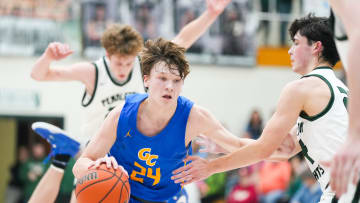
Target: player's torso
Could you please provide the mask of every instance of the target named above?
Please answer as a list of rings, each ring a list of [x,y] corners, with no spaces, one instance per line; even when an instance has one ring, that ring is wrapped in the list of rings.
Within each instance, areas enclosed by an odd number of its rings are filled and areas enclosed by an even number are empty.
[[[327,168],[320,165],[319,161],[330,160],[337,150],[345,140],[347,134],[348,120],[348,114],[346,108],[348,88],[340,81],[336,78],[332,70],[323,68],[325,69],[316,69],[307,75],[315,75],[313,77],[319,77],[326,83],[329,88],[331,93],[331,97],[328,104],[319,114],[312,116],[308,116],[305,112],[301,112],[300,116],[297,121],[298,129],[297,133],[299,142],[308,165],[314,176],[319,182],[323,192],[327,191],[333,196],[329,186],[330,173]]]
[[[110,74],[109,64],[106,58],[104,57],[93,63],[96,69],[95,87],[92,96],[85,92],[83,97],[82,104],[84,108],[85,118],[84,116],[85,122],[83,128],[83,135],[89,138],[91,138],[96,131],[98,130],[102,123],[105,118],[110,111],[117,106],[125,102],[125,97],[129,94],[140,93],[144,92],[143,82],[141,72],[140,64],[138,59],[136,57],[133,69],[129,76],[128,80],[122,83],[117,82]]]
[[[183,102],[179,99],[176,111],[165,128],[156,135],[152,137],[146,136],[139,132],[136,126],[136,122],[137,112],[139,104],[146,96],[142,95],[132,95],[135,102],[126,102],[121,113],[118,125],[117,138],[110,152],[117,160],[119,164],[123,166],[128,171],[130,178],[131,194],[137,197],[150,201],[166,201],[177,193],[181,188],[179,184],[175,184],[171,179],[172,171],[184,165],[183,159],[191,152],[191,146],[185,147],[185,139],[187,119],[192,106],[192,102]]]

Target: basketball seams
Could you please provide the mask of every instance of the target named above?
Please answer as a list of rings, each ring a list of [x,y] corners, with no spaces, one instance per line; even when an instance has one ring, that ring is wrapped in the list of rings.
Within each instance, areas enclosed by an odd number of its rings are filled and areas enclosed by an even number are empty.
[[[110,189],[105,195],[99,202],[101,202],[105,200],[106,198],[113,190],[119,182],[120,179],[118,179],[114,185],[113,185],[111,189],[110,187]]]
[[[102,202],[106,200],[114,189],[117,188],[117,184],[118,186],[121,180],[122,185],[120,190],[120,194],[118,202],[121,203],[122,199],[124,198],[128,199],[130,195],[130,188],[129,181],[126,175],[124,175],[124,171],[121,171],[118,177],[117,172],[116,170],[111,170],[107,169],[97,168],[96,170],[100,172],[101,171],[103,171],[107,173],[108,174],[112,174],[111,177],[109,177],[105,179],[99,180],[83,187],[80,191],[76,193],[76,197],[78,197],[82,192],[90,187],[94,186],[96,184],[110,180],[115,177],[117,177],[118,180],[115,182],[111,188],[104,196],[99,202]],[[122,196],[123,194],[122,193],[127,196]],[[125,186],[125,192],[124,189],[123,189]]]
[[[130,182],[128,180],[124,182],[121,178],[124,172],[120,174],[122,175],[119,177],[119,175],[118,177],[116,173],[103,169],[99,168],[98,170],[106,171],[107,172],[112,174],[118,178],[119,180],[120,178],[120,182],[121,181],[123,185],[127,182]],[[128,195],[129,193],[129,191],[127,190]]]
[[[116,175],[112,174],[114,175],[108,178],[97,181],[90,184],[81,189],[76,195],[77,198],[79,194],[86,189],[91,186],[98,183],[106,181],[111,179]]]

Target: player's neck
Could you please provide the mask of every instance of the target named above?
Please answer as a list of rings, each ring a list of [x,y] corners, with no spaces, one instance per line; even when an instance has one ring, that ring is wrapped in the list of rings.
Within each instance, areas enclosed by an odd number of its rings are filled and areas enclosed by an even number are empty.
[[[311,72],[315,69],[319,67],[332,67],[329,63],[325,62],[317,62],[319,63],[315,63],[309,66],[305,74],[303,75],[305,75]]]
[[[146,99],[142,104],[140,107],[139,112],[143,115],[152,120],[156,120],[160,121],[164,120],[168,120],[172,117],[176,110],[177,104],[177,102],[173,104],[166,105],[162,105],[153,101],[149,100],[151,99]]]

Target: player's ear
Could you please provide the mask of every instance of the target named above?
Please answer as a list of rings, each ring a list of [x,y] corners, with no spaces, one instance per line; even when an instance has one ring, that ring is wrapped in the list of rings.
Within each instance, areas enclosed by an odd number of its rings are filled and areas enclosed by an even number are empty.
[[[314,52],[315,51],[319,53],[321,53],[323,49],[323,45],[322,45],[321,41],[317,41],[313,43]]]
[[[144,82],[144,86],[145,88],[149,88],[149,75],[144,75],[143,78]]]

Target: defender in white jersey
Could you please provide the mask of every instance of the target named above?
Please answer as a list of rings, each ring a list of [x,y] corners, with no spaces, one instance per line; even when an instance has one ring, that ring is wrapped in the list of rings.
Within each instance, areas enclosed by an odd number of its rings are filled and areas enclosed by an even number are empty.
[[[323,195],[320,201],[329,203],[336,200],[335,195],[329,186],[329,172],[319,162],[325,158],[331,158],[339,147],[344,143],[346,137],[348,122],[346,106],[347,98],[347,88],[334,75],[332,68],[339,59],[329,22],[327,18],[308,16],[307,17],[295,20],[289,30],[293,43],[289,51],[293,71],[303,76],[301,79],[288,83],[282,91],[276,110],[259,139],[255,140],[250,144],[228,155],[210,161],[197,157],[189,157],[185,161],[194,161],[188,165],[174,171],[175,182],[186,184],[206,178],[212,174],[250,165],[270,157],[279,146],[286,141],[289,133],[296,138],[296,128],[299,140],[288,145],[292,150],[287,153],[278,154],[279,160],[286,160],[301,151],[307,159],[311,170],[320,183],[323,191]],[[340,202],[346,202],[350,199],[358,202],[354,187],[346,196],[341,197]]]
[[[106,29],[101,38],[101,43],[106,52],[106,56],[93,63],[86,62],[78,63],[65,67],[49,67],[53,61],[63,59],[73,53],[68,45],[57,42],[50,43],[46,50],[32,68],[31,77],[36,80],[43,81],[80,81],[85,87],[85,92],[82,104],[85,109],[85,114],[86,122],[82,128],[83,136],[87,137],[82,139],[82,146],[93,136],[100,127],[102,121],[111,109],[124,102],[126,94],[144,91],[142,78],[140,72],[138,54],[142,50],[143,40],[140,34],[130,26],[114,24]],[[204,33],[221,13],[231,0],[206,0],[207,8],[198,18],[186,25],[172,41],[178,45],[187,49]],[[31,202],[54,202],[58,191],[57,187],[60,183],[63,172],[63,168],[58,171],[54,171],[54,166],[48,169],[53,171],[52,180],[40,181],[48,184],[38,185],[35,191],[41,191],[32,195]],[[56,190],[43,195],[41,192],[53,188]],[[55,187],[49,187],[50,182]],[[75,201],[74,197],[71,201]]]
[[[93,63],[95,70],[96,75],[95,80],[95,86],[94,90],[92,94],[90,94],[85,91],[82,101],[82,105],[85,111],[84,124],[82,127],[82,134],[87,136],[89,141],[92,136],[98,129],[101,125],[105,118],[112,109],[119,105],[123,104],[127,95],[137,93],[145,92],[142,80],[141,69],[139,59],[139,57],[136,58],[133,67],[132,71],[129,75],[127,80],[122,82],[118,81],[111,73],[109,66],[109,59],[104,56],[98,60]]]

